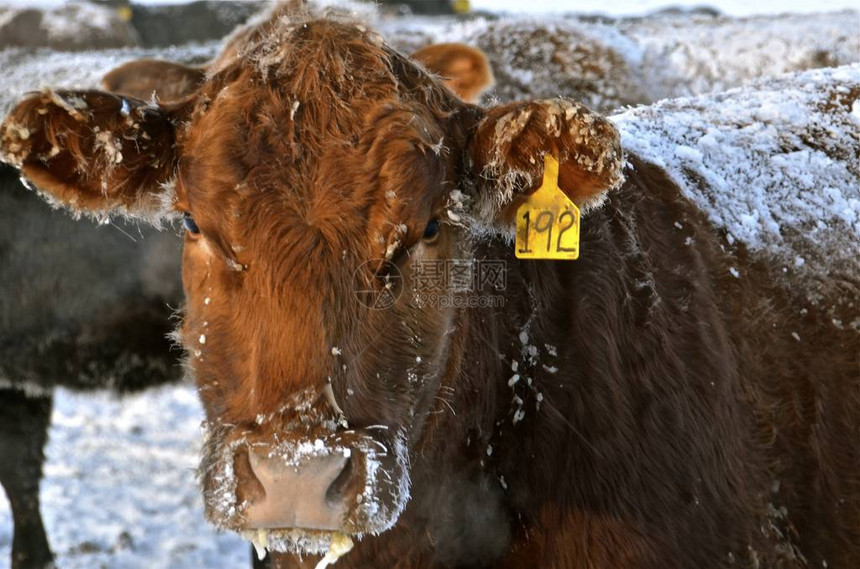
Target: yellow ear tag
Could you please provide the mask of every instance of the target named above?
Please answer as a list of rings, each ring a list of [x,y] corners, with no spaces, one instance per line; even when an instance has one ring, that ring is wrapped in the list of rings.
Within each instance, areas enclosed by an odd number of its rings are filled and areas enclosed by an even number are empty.
[[[579,257],[580,229],[580,210],[564,193],[558,186],[559,162],[552,156],[546,153],[544,174],[542,185],[517,209],[515,255],[521,259],[541,259],[574,260]]]

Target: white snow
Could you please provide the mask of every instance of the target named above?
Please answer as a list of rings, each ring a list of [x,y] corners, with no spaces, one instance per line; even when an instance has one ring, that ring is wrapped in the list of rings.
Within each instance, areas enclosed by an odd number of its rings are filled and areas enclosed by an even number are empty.
[[[846,12],[747,18],[659,17],[618,21],[613,25],[568,17],[504,17],[498,20],[479,18],[464,22],[449,18],[379,19],[372,23],[394,44],[408,50],[431,42],[458,41],[474,44],[488,51],[500,83],[494,94],[504,100],[526,97],[575,96],[586,105],[599,110],[611,110],[625,104],[654,101],[666,97],[694,95],[737,86],[757,78],[813,66],[845,64],[860,60],[860,16],[855,10]],[[217,55],[221,42],[210,42],[203,45],[149,50],[136,48],[75,53],[10,49],[0,51],[0,66],[4,71],[4,81],[0,91],[0,114],[4,114],[23,94],[49,86],[56,88],[94,88],[106,72],[127,61],[145,57],[201,64]]]
[[[118,399],[104,393],[81,395],[62,390],[57,392],[42,489],[42,509],[50,542],[57,556],[58,566],[67,569],[106,567],[113,569],[138,569],[146,567],[191,567],[248,568],[250,563],[249,547],[238,535],[218,532],[204,522],[201,496],[195,474],[198,464],[203,414],[194,389],[185,385],[149,391],[140,396]],[[0,567],[6,567],[11,554],[12,527],[11,512],[4,495],[0,492]]]

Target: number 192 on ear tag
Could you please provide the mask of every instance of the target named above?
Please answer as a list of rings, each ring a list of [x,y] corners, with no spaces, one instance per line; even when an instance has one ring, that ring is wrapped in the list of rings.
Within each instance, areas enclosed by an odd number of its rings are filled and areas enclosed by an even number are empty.
[[[574,260],[579,257],[580,229],[580,210],[564,193],[558,186],[559,162],[552,156],[546,153],[544,174],[542,185],[517,209],[515,255],[521,259],[539,259]]]

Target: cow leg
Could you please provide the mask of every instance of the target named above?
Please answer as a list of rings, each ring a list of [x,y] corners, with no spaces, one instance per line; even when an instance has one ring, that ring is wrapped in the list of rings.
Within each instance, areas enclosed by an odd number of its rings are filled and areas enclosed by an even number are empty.
[[[44,446],[46,442],[52,407],[52,396],[29,397],[22,391],[14,389],[0,389],[0,470],[0,481],[10,502],[13,516],[12,569],[44,568],[52,566],[53,559],[44,528],[40,510],[39,487],[44,459]]]

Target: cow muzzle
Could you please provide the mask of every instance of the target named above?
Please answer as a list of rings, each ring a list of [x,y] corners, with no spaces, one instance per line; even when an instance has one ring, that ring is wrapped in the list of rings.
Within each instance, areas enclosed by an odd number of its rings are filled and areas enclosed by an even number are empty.
[[[234,506],[228,510],[235,513],[231,520],[221,519],[219,524],[241,532],[255,541],[260,535],[269,550],[309,554],[326,552],[333,537],[340,534],[356,535],[381,533],[396,523],[409,498],[409,477],[407,451],[402,436],[391,436],[383,429],[344,431],[325,436],[311,438],[280,433],[272,439],[278,441],[241,440],[230,445],[227,453],[232,461],[234,491],[230,493]]]

